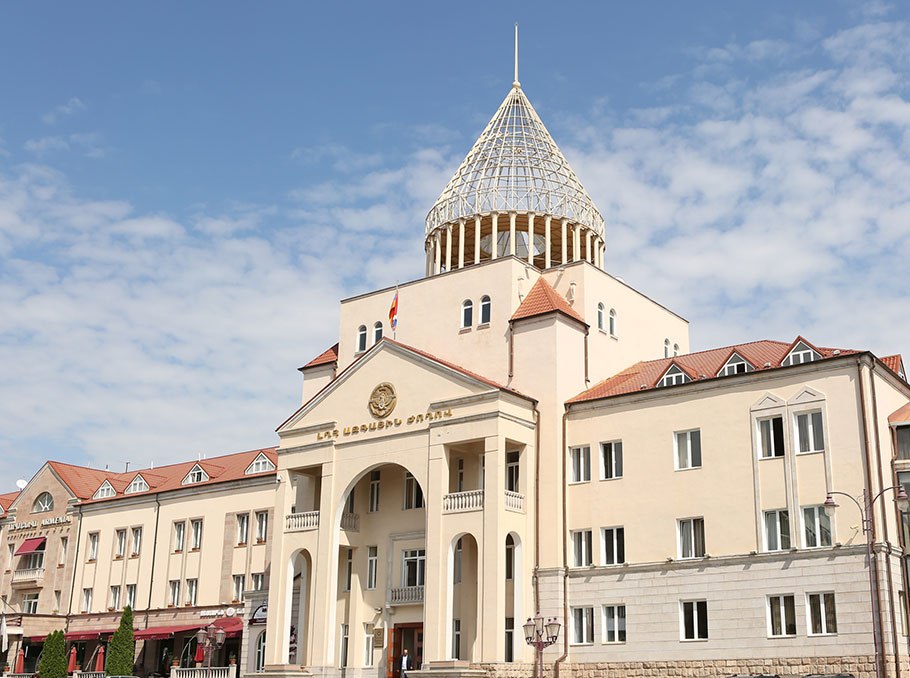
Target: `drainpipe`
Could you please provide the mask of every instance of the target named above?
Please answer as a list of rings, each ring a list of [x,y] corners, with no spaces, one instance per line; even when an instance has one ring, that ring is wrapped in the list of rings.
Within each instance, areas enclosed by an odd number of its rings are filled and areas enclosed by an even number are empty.
[[[510,319],[509,324],[509,329],[508,333],[509,337],[509,352],[508,375],[510,379],[513,377],[514,357],[514,336],[513,323]]]
[[[152,555],[151,570],[149,580],[149,585],[148,600],[145,612],[145,628],[148,628],[153,586],[157,551],[160,510],[160,493],[155,493],[156,513],[154,533],[152,549]],[[143,652],[146,646],[143,645]]]
[[[73,600],[75,595],[76,575],[77,567],[79,563],[78,556],[81,542],[82,526],[82,506],[77,503],[78,526],[76,533],[76,541],[73,560],[73,571],[70,595],[69,597],[67,618],[65,624],[65,628],[68,632],[69,627],[70,617],[72,613]]]
[[[585,326],[584,343],[584,376],[585,386],[587,387],[590,382],[589,375],[589,352],[588,348],[589,344],[589,328]]]
[[[867,516],[869,520],[871,545],[868,552],[870,575],[873,584],[872,603],[873,640],[876,656],[876,671],[884,675],[884,654],[882,643],[881,594],[877,559],[874,548],[875,540],[875,522],[874,505],[868,501],[873,492],[872,477],[872,466],[870,456],[870,440],[868,428],[861,356],[857,356],[856,361],[859,388],[861,414],[864,443],[864,451],[863,462],[866,496]]]
[[[567,536],[567,508],[566,461],[567,451],[566,447],[567,439],[567,427],[568,407],[562,415],[561,473],[562,487],[562,552],[563,574],[563,626],[564,648],[562,655],[554,661],[554,678],[559,678],[560,665],[567,659],[569,651],[568,628],[568,559],[566,534]]]
[[[534,539],[534,566],[532,586],[534,590],[535,606],[535,610],[539,613],[540,604],[539,583],[540,551],[540,501],[539,497],[540,479],[540,440],[541,436],[540,431],[540,413],[536,403],[534,407],[535,427],[535,471],[534,486],[535,508]]]

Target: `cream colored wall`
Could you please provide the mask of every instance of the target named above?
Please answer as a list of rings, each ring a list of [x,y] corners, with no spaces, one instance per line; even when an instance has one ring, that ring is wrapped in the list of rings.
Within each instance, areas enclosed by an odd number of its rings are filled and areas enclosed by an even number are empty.
[[[301,403],[306,403],[331,381],[335,377],[336,371],[335,363],[308,368],[302,371],[303,376],[302,395]]]

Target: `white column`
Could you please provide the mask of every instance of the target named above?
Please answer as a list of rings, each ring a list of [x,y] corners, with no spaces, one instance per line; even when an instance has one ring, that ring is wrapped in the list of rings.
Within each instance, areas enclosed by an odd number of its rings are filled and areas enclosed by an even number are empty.
[[[510,241],[509,254],[514,256],[516,253],[516,226],[517,212],[511,212],[509,216],[510,216]]]
[[[586,259],[589,263],[593,263],[594,259],[592,249],[592,244],[591,231],[588,229],[586,229],[585,234],[586,240],[586,244],[585,255]]]
[[[434,240],[434,274],[436,275],[440,274],[441,266],[441,232],[437,230]]]
[[[447,272],[452,270],[452,226],[450,223],[446,228],[446,270]]]
[[[478,214],[475,218],[475,227],[474,250],[474,264],[480,264],[480,251],[481,229],[481,218]]]
[[[562,224],[562,264],[566,264],[568,260],[567,257],[568,252],[567,249],[567,219],[562,219],[561,226]]]
[[[496,259],[498,256],[498,212],[492,212],[492,236],[491,255],[491,259]]]
[[[528,213],[528,263],[532,265],[534,264],[534,248],[533,244],[534,240],[534,213]]]
[[[459,232],[458,255],[458,268],[460,269],[464,267],[464,246],[465,224],[465,219],[459,219]]]
[[[580,227],[578,224],[574,224],[572,229],[573,237],[573,250],[572,261],[578,261],[581,259],[580,252],[581,239],[580,236]]]
[[[605,271],[605,242],[601,241],[600,248],[600,268]]]
[[[545,268],[547,269],[551,267],[551,216],[547,215],[545,219],[545,224],[544,228],[545,232]]]

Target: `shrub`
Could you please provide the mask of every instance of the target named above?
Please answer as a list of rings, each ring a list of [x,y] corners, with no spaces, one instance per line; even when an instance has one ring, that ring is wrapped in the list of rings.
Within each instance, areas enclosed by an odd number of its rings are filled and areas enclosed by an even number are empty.
[[[107,653],[105,671],[108,676],[132,676],[135,656],[135,643],[133,631],[133,614],[131,609],[128,605],[122,613],[119,627],[113,634]]]
[[[62,630],[58,630],[52,632],[46,637],[38,669],[39,678],[67,678],[67,660],[64,634]]]

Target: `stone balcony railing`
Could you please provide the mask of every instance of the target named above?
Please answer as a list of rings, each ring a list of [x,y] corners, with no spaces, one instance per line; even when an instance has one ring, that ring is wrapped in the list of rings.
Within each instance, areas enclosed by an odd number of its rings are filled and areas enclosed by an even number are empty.
[[[319,511],[310,511],[310,512],[290,514],[286,516],[286,520],[285,533],[314,530],[319,528]]]
[[[506,490],[504,500],[506,510],[524,513],[524,495],[519,493]]]
[[[390,589],[389,602],[390,605],[403,605],[422,604],[424,600],[424,586],[404,586]]]
[[[344,530],[355,532],[359,532],[359,514],[346,512],[342,514],[340,527]]]
[[[220,667],[212,667],[208,669],[204,667],[194,668],[187,668],[173,667],[170,674],[171,678],[236,678],[237,672],[237,664]]]
[[[13,574],[12,583],[31,583],[39,581],[44,578],[45,568],[31,568],[29,569],[14,570]]]
[[[443,500],[443,513],[458,513],[481,510],[483,509],[483,490],[474,490],[462,492],[452,493],[444,495]]]

